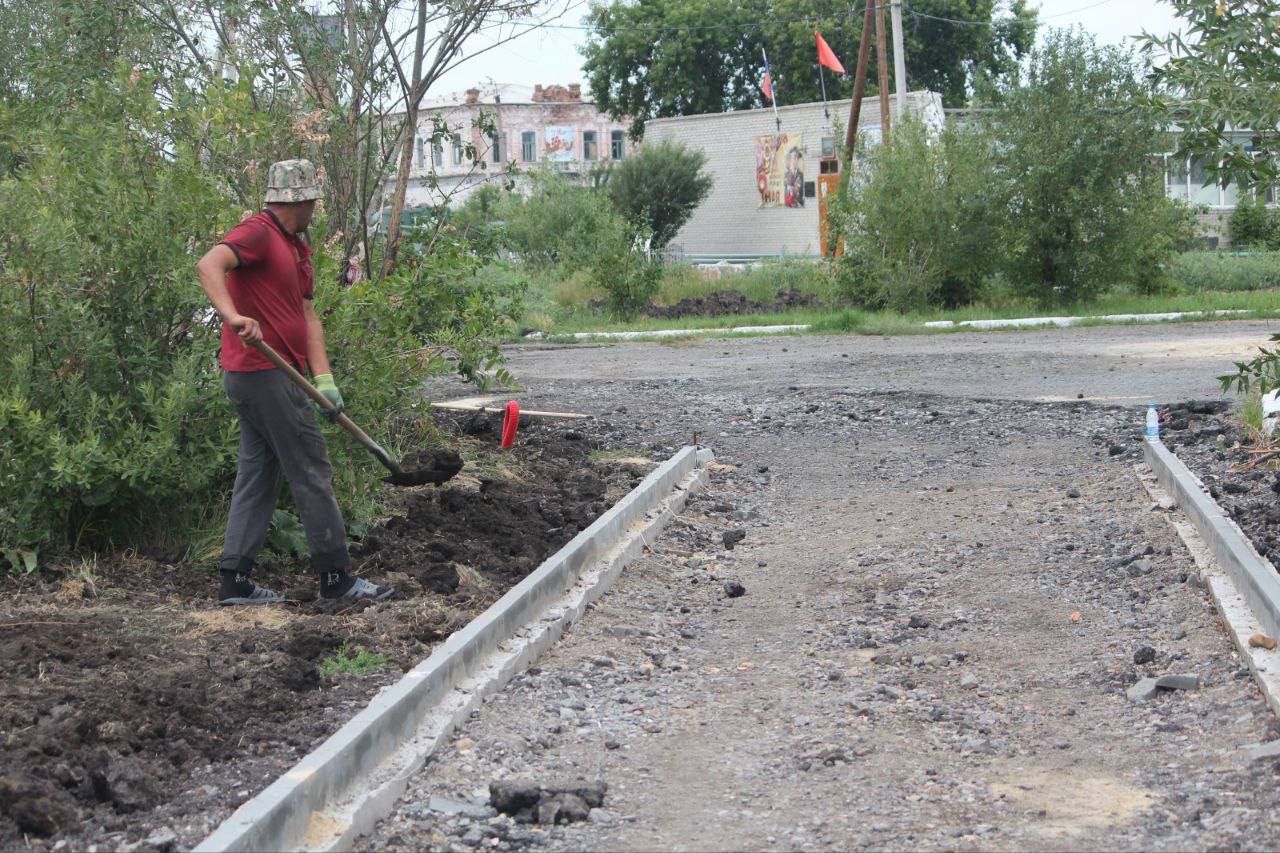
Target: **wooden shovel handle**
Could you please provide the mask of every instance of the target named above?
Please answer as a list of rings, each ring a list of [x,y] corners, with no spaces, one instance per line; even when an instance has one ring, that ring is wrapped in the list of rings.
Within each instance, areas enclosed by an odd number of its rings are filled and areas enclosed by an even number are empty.
[[[333,406],[328,399],[305,378],[296,368],[283,358],[264,341],[255,341],[250,344],[270,361],[324,410],[332,410]],[[379,444],[370,437],[344,413],[338,413],[334,419],[363,445],[386,467],[394,474],[402,474],[400,467]]]

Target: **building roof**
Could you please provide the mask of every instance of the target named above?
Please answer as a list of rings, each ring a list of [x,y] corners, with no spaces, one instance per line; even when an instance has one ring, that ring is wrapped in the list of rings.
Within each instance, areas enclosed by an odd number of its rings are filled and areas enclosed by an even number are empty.
[[[686,123],[692,121],[709,121],[722,120],[727,116],[746,118],[755,115],[764,114],[773,115],[773,107],[763,107],[751,109],[658,118],[646,120],[646,128],[671,123]],[[907,92],[905,106],[909,109],[917,110],[925,108],[936,100],[940,108],[940,98],[937,94],[927,90]],[[871,96],[863,99],[860,115],[860,127],[867,124],[869,119],[879,122],[879,96]],[[788,113],[805,112],[824,105],[821,101],[776,107],[780,117],[785,117]],[[849,99],[841,98],[828,101],[826,107],[838,116],[841,109],[847,110]],[[890,94],[890,109],[892,110],[894,96]]]
[[[571,102],[568,98],[549,97],[542,101],[535,101],[535,87],[520,84],[492,83],[473,87],[479,90],[478,103],[492,105],[497,103],[526,105],[538,103],[554,104]],[[468,98],[468,89],[443,95],[423,102],[422,109],[436,109],[467,104]],[[552,84],[545,87],[544,91],[549,94],[558,89],[564,90],[567,97],[568,87]],[[593,100],[584,92],[572,102],[591,104]]]

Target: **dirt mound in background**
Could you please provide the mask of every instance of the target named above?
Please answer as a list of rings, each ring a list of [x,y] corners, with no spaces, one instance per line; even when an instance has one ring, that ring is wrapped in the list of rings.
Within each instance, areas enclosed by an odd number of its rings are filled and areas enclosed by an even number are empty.
[[[399,491],[402,511],[352,550],[358,573],[395,584],[398,598],[379,604],[314,601],[313,578],[304,564],[259,568],[256,578],[299,599],[286,608],[216,608],[214,573],[130,557],[101,562],[93,592],[70,578],[0,579],[9,589],[0,615],[0,844],[5,850],[25,845],[24,836],[66,839],[71,849],[118,848],[160,830],[174,829],[180,848],[197,842],[206,827],[191,818],[203,813],[224,816],[343,724],[378,688],[394,679],[541,563],[640,480],[640,471],[591,458],[582,433],[535,425],[523,431],[515,448],[444,485]],[[371,674],[321,677],[316,666],[346,642],[386,656],[391,667]]]
[[[793,288],[778,291],[771,302],[752,301],[739,291],[730,289],[699,296],[685,298],[670,306],[649,306],[644,312],[647,316],[660,319],[674,319],[686,317],[706,317],[754,313],[776,313],[795,309],[824,307],[824,303],[816,297]]]

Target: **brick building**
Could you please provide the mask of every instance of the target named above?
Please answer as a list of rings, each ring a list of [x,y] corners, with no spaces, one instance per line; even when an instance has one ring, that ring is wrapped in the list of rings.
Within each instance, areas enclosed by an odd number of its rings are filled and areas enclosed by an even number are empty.
[[[526,171],[545,161],[568,175],[584,175],[603,163],[624,158],[630,149],[625,122],[617,122],[600,112],[577,84],[537,86],[500,85],[472,89],[423,103],[406,200],[406,208],[436,206],[447,198],[452,207],[461,204],[470,193],[487,182],[506,180],[509,162]],[[433,146],[431,140],[437,117],[442,118],[454,134],[452,140]],[[492,117],[496,132],[491,136],[482,133],[474,124],[482,113]],[[484,158],[484,169],[477,169],[466,157],[465,146],[469,141]],[[430,175],[434,174],[438,186],[431,186]]]
[[[779,107],[780,133],[771,108],[650,120],[645,127],[645,143],[673,140],[704,151],[714,183],[711,193],[673,240],[672,251],[696,262],[784,256],[818,256],[822,247],[820,224],[825,210],[824,197],[840,180],[836,141],[843,139],[849,108],[848,102],[830,102],[827,115],[821,102]],[[925,91],[908,93],[903,108],[940,130],[945,121],[940,94]],[[867,143],[878,144],[881,138],[879,100],[867,97],[860,108],[859,133]]]

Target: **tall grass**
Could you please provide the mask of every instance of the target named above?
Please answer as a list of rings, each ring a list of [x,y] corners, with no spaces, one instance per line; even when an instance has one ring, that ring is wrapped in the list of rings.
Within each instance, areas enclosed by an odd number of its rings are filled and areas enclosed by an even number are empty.
[[[728,290],[737,291],[750,300],[763,303],[771,302],[779,291],[794,289],[827,302],[834,300],[836,296],[831,278],[825,267],[820,262],[799,260],[785,261],[766,260],[755,266],[743,270],[725,272],[719,279],[710,279],[707,272],[686,264],[671,265],[664,273],[655,302],[659,305],[673,305],[686,298],[694,298]]]
[[[1183,292],[1215,291],[1248,291],[1280,287],[1280,252],[1270,251],[1243,253],[1213,252],[1186,252],[1175,257],[1170,265],[1170,272],[1174,285]]]
[[[688,317],[664,320],[641,318],[628,322],[591,308],[589,304],[604,297],[584,274],[535,274],[526,302],[525,326],[553,334],[596,330],[719,329],[733,326],[808,323],[823,331],[880,334],[924,333],[921,324],[934,320],[994,319],[1045,316],[1076,316],[1245,310],[1272,316],[1280,309],[1280,252],[1240,253],[1190,252],[1176,257],[1170,269],[1171,285],[1166,293],[1145,296],[1121,289],[1086,302],[1045,306],[1022,296],[1002,278],[992,278],[979,302],[956,310],[928,309],[913,312],[865,311],[842,300],[828,268],[816,261],[769,261],[743,271],[729,272],[714,280],[689,264],[674,264],[665,270],[655,304],[672,305],[684,299],[732,289],[757,303],[770,303],[779,291],[793,288],[819,299],[828,307],[709,317]]]

